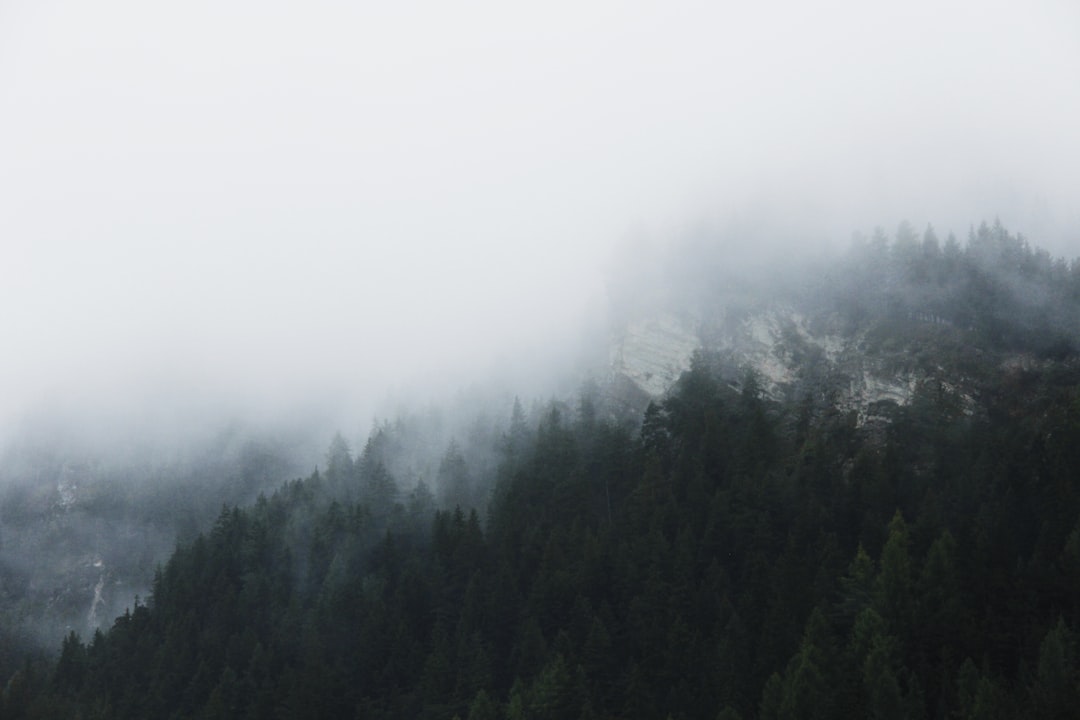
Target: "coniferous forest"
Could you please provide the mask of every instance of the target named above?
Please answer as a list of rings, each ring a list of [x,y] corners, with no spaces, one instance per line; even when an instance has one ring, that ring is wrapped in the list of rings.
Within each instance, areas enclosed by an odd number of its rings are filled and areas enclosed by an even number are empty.
[[[152,593],[90,638],[70,633],[52,661],[29,661],[6,682],[0,718],[459,718],[463,720],[542,718],[1074,718],[1080,707],[1080,362],[1080,264],[1055,260],[998,226],[982,227],[963,244],[903,228],[896,238],[871,237],[836,265],[814,308],[850,334],[864,333],[866,351],[926,368],[910,402],[883,407],[873,423],[838,401],[826,384],[777,398],[749,368],[729,369],[718,354],[703,349],[670,392],[633,418],[609,412],[603,393],[590,385],[575,398],[515,407],[492,440],[490,468],[471,467],[458,444],[448,446],[434,485],[392,473],[399,424],[381,424],[357,452],[335,437],[323,467],[243,507],[223,507],[211,530],[182,545],[155,574]]]

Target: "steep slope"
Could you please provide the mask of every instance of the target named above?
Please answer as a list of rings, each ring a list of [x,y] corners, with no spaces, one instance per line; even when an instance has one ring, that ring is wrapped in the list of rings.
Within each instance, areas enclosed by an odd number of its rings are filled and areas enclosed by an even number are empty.
[[[387,468],[404,467],[393,424],[377,429],[358,459],[335,437],[325,472],[292,482],[246,509],[224,509],[211,530],[180,547],[155,578],[152,595],[88,641],[69,634],[55,666],[26,666],[4,691],[4,712],[14,717],[403,717],[434,718],[753,717],[1068,717],[1080,701],[1080,665],[1072,652],[1080,625],[1080,484],[1080,370],[1074,321],[1080,297],[1080,266],[1049,261],[1000,229],[988,228],[948,254],[925,237],[916,254],[902,241],[858,248],[831,280],[734,303],[701,293],[693,332],[674,317],[630,326],[639,338],[623,345],[624,382],[675,371],[688,355],[687,368],[627,424],[598,411],[594,389],[584,390],[575,407],[557,400],[527,415],[518,403],[484,438],[497,462],[472,468],[453,442],[444,455],[446,477],[467,478],[460,498],[490,500],[485,512],[438,508],[425,483],[408,484]],[[643,362],[625,356],[634,347],[657,355]]]
[[[70,630],[87,636],[99,627],[105,627],[139,595],[147,596],[155,566],[165,561],[179,540],[188,540],[210,525],[223,504],[248,503],[262,490],[275,487],[298,471],[295,438],[255,434],[229,425],[203,442],[186,448],[149,450],[140,447],[135,436],[120,439],[107,446],[78,442],[62,432],[30,433],[9,440],[0,464],[0,638],[6,652],[0,654],[0,670],[9,673],[22,664],[24,654],[51,651]]]
[[[891,243],[880,231],[871,239],[858,240],[846,255],[829,264],[807,264],[798,269],[783,265],[751,278],[729,272],[708,278],[685,268],[711,264],[698,258],[677,264],[662,282],[681,289],[679,293],[645,292],[654,304],[636,303],[632,319],[623,319],[613,334],[611,371],[616,394],[641,411],[649,401],[664,398],[697,349],[714,356],[726,380],[737,387],[749,370],[772,401],[798,401],[805,397],[827,399],[841,409],[855,411],[860,423],[887,419],[891,408],[909,404],[922,385],[948,395],[969,414],[982,411],[980,400],[995,369],[1069,361],[1080,346],[1080,265],[1054,259],[998,225],[984,225],[972,232],[964,249],[951,235],[943,247],[930,229],[918,240],[908,225],[902,225]]]

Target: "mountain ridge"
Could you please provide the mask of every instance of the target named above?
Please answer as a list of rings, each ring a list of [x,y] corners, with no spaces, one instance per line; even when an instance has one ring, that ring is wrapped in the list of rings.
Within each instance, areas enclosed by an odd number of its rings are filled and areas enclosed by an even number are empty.
[[[982,226],[966,247],[905,234],[858,243],[842,263],[810,272],[766,297],[726,277],[679,285],[680,299],[631,315],[624,326],[641,335],[615,354],[609,383],[584,385],[576,398],[513,406],[474,432],[448,440],[436,473],[414,476],[412,452],[425,446],[424,420],[406,417],[377,427],[356,456],[340,434],[331,443],[324,468],[259,497],[253,505],[224,507],[210,529],[181,544],[154,576],[152,594],[86,640],[69,633],[56,663],[29,664],[13,676],[4,693],[4,712],[15,717],[413,717],[426,718],[793,717],[1066,717],[1080,699],[1080,666],[1074,655],[1080,620],[1074,589],[1080,580],[1080,357],[1077,352],[1080,263],[1055,262],[998,226]],[[621,366],[648,382],[678,375],[653,395]]]

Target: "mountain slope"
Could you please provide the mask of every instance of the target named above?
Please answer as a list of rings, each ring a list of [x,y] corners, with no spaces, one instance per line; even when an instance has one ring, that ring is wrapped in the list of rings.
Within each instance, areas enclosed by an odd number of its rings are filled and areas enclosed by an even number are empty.
[[[616,421],[601,389],[587,387],[574,406],[558,401],[530,414],[517,405],[491,442],[499,460],[487,470],[464,467],[461,452],[447,448],[446,477],[471,477],[467,498],[488,508],[438,508],[434,492],[386,470],[395,445],[384,437],[355,458],[335,440],[327,470],[288,484],[248,509],[225,508],[210,532],[179,548],[155,579],[152,597],[117,619],[109,633],[67,638],[56,667],[28,666],[5,691],[5,717],[573,717],[1067,717],[1080,699],[1080,666],[1074,654],[1080,611],[1075,590],[1080,580],[1080,365],[1075,350],[1076,264],[1050,263],[1002,230],[987,228],[963,249],[959,268],[937,285],[909,276],[901,239],[851,257],[825,293],[819,279],[719,315],[704,311],[718,296],[700,293],[701,345],[678,380],[631,422]],[[990,281],[1009,291],[989,303],[970,294]]]

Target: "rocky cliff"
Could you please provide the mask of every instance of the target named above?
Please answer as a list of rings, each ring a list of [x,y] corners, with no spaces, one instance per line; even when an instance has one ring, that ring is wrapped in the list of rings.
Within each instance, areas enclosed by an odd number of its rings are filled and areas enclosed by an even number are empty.
[[[861,327],[845,327],[838,317],[802,312],[789,304],[771,303],[734,315],[720,310],[705,320],[692,321],[668,312],[630,322],[613,335],[611,352],[613,384],[625,399],[642,407],[650,400],[661,399],[689,366],[694,352],[703,351],[718,361],[733,387],[741,383],[747,371],[752,372],[767,398],[777,401],[795,401],[807,396],[826,399],[842,410],[855,411],[858,424],[888,417],[890,407],[909,405],[921,384],[933,383],[936,392],[950,394],[969,415],[976,407],[974,382],[958,365],[956,353],[980,352],[964,345],[963,332],[915,315],[900,322],[874,322]],[[1005,357],[1002,362],[1019,361]]]

